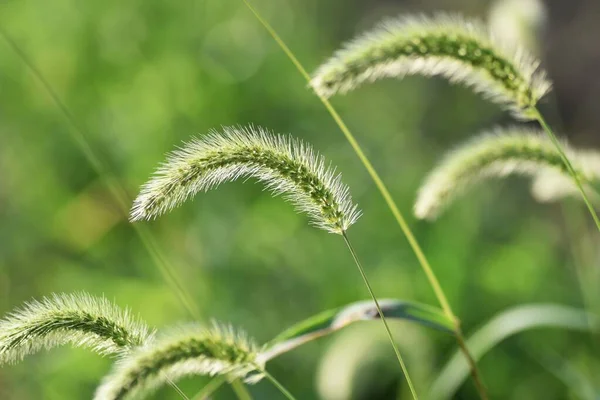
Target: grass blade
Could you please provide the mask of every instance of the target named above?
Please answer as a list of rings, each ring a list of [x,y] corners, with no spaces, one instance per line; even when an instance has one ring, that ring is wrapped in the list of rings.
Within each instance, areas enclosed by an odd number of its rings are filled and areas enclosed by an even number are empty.
[[[508,337],[529,330],[543,328],[557,328],[580,331],[595,330],[599,329],[599,321],[583,311],[569,307],[551,304],[532,304],[514,307],[499,314],[474,333],[466,342],[470,352],[476,361],[482,358],[486,353]],[[461,354],[457,351],[443,368],[431,387],[430,398],[435,399],[451,399],[469,374],[469,367]]]
[[[379,316],[375,306],[372,301],[362,301],[322,312],[292,326],[281,333],[266,345],[265,349],[260,356],[266,360],[270,360],[280,355],[288,352],[304,344],[333,333],[353,323],[360,321],[377,320]],[[450,333],[453,333],[453,323],[437,308],[418,303],[392,299],[383,299],[379,301],[384,315],[388,319],[397,319],[413,321],[422,325]]]

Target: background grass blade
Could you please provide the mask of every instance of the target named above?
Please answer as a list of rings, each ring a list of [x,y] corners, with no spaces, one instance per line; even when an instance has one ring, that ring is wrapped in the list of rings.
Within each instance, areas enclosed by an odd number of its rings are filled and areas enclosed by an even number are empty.
[[[261,358],[269,360],[294,349],[299,346],[337,331],[355,322],[379,319],[379,315],[372,301],[361,301],[338,308],[322,312],[292,326],[284,331],[267,344],[266,350],[262,353]],[[399,319],[412,321],[422,325],[450,333],[453,333],[453,323],[439,309],[424,304],[394,299],[381,299],[380,303],[384,316],[388,319]]]
[[[600,388],[596,387],[597,383],[583,374],[580,367],[565,357],[552,350],[544,349],[544,352],[535,353],[530,349],[524,349],[530,356],[534,360],[539,363],[540,367],[546,370],[569,388],[575,397],[582,400],[598,400],[600,397]]]
[[[552,304],[533,304],[514,307],[497,315],[472,335],[466,343],[475,360],[479,360],[490,350],[505,339],[511,336],[528,330],[540,328],[559,328],[579,331],[598,330],[598,320],[581,310],[574,308]],[[456,352],[445,366],[431,387],[430,398],[435,399],[446,399],[451,398],[469,374],[469,367],[460,353]]]

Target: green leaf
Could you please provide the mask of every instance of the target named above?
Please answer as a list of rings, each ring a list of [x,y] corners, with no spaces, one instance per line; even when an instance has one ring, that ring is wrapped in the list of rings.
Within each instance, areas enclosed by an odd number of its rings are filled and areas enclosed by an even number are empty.
[[[514,307],[497,315],[477,331],[467,340],[466,344],[472,356],[476,362],[480,359],[490,350],[505,339],[511,336],[528,330],[540,328],[559,328],[579,331],[598,330],[598,319],[579,309],[553,304],[534,304]],[[450,360],[443,368],[432,386],[429,398],[434,399],[442,399],[451,398],[469,375],[469,366],[461,353],[457,350]]]
[[[266,349],[261,356],[265,361],[269,360],[294,349],[299,346],[337,331],[355,322],[380,319],[373,301],[362,301],[322,312],[292,326],[277,336],[266,345]],[[381,299],[380,305],[384,314],[387,319],[397,319],[408,320],[449,333],[453,333],[453,324],[439,309],[424,304],[394,299]]]

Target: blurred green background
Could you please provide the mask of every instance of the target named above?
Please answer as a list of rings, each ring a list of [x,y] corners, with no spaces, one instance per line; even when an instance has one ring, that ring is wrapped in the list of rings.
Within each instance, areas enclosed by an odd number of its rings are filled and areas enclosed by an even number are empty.
[[[253,123],[309,141],[338,167],[365,215],[349,232],[378,296],[416,300],[437,305],[433,292],[384,202],[343,136],[296,70],[240,0],[87,0],[0,0],[0,25],[13,44],[0,39],[0,311],[4,314],[28,300],[57,292],[89,291],[128,306],[157,328],[196,318],[187,311],[112,195],[106,182],[113,178],[127,189],[129,202],[168,151],[193,136],[224,125]],[[597,233],[592,230],[578,203],[568,203],[569,219],[560,205],[538,205],[530,198],[527,182],[517,179],[489,183],[461,198],[436,223],[416,222],[410,212],[419,183],[447,150],[488,126],[511,123],[511,117],[467,90],[437,79],[382,80],[333,101],[384,179],[424,248],[467,335],[498,312],[522,303],[549,302],[581,307],[583,302],[572,254],[586,247],[585,267],[597,267]],[[167,265],[191,297],[201,321],[214,319],[242,327],[260,341],[268,340],[293,323],[326,309],[369,297],[341,238],[307,226],[307,219],[251,182],[237,182],[200,196],[165,217],[145,225]],[[441,1],[255,0],[255,4],[311,71],[344,42],[386,16],[438,10],[453,11],[499,23],[499,34],[515,34],[542,56],[556,85],[543,107],[550,119],[575,145],[598,145],[598,127],[600,6],[596,0],[534,2],[465,0]],[[382,399],[409,398],[379,322],[363,323],[274,360],[268,367],[299,399]],[[508,339],[483,358],[480,367],[493,399],[578,399],[573,389],[555,376],[543,358],[550,355],[592,380],[599,372],[590,335],[556,330],[536,330]],[[88,399],[111,363],[89,352],[66,347],[28,357],[22,364],[0,368],[0,399]],[[392,324],[420,392],[425,391],[457,345],[451,336],[407,323]],[[69,118],[17,52],[22,51],[68,108]],[[282,397],[268,382],[250,388],[256,399]],[[80,145],[82,137],[107,169],[98,174]],[[196,378],[180,382],[189,397],[208,381]],[[467,381],[455,398],[476,399],[475,389]],[[169,387],[155,394],[157,399],[181,398]],[[215,399],[235,398],[229,388],[221,389]]]

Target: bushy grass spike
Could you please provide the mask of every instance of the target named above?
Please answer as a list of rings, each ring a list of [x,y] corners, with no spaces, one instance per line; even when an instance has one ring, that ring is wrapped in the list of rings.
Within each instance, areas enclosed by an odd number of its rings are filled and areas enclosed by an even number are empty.
[[[123,310],[104,298],[97,298],[84,293],[57,294],[39,301],[32,301],[0,321],[0,364],[18,362],[28,354],[66,344],[89,348],[102,355],[120,353],[142,344],[150,335],[148,328],[127,310]]]
[[[539,62],[525,50],[496,40],[485,26],[478,21],[471,21],[459,16],[442,14],[433,17],[411,16],[384,21],[377,28],[358,37],[339,50],[313,74],[311,85],[320,95],[327,97],[352,90],[365,82],[370,82],[386,77],[403,77],[407,75],[444,76],[452,82],[461,83],[510,110],[516,116],[523,119],[535,119],[534,106],[551,89],[551,84],[546,77],[546,73],[539,68]]]
[[[326,165],[324,158],[316,153],[309,145],[286,136],[275,135],[262,128],[246,127],[225,127],[222,134],[216,131],[186,144],[180,149],[170,154],[165,162],[156,172],[152,179],[144,185],[132,208],[131,217],[132,221],[154,218],[172,209],[200,191],[207,191],[224,182],[244,177],[253,177],[264,183],[275,195],[282,194],[301,211],[307,213],[314,225],[330,232],[341,234],[360,217],[360,212],[353,203],[347,186],[342,183],[340,175]]]
[[[497,128],[490,133],[485,133],[467,142],[448,154],[442,161],[429,175],[419,190],[414,209],[415,216],[422,219],[434,219],[458,196],[468,188],[488,178],[499,177],[516,174],[534,177],[550,175],[563,177],[562,184],[573,192],[577,190],[556,148],[541,131],[514,127],[516,128]],[[600,155],[593,153],[581,154],[564,143],[563,145],[577,173],[585,184],[589,185],[598,180],[600,169],[593,169],[593,165],[600,166],[600,161],[595,164],[585,160],[600,160]]]
[[[176,329],[136,349],[117,362],[113,370],[104,380],[95,395],[94,400],[117,400],[133,398],[138,395],[146,394],[170,381],[175,381],[183,377],[193,375],[226,376],[230,379],[245,379],[252,384],[261,379],[264,362],[259,359],[258,347],[243,333],[234,331],[231,327],[223,327],[215,323],[211,328],[190,325]]]

